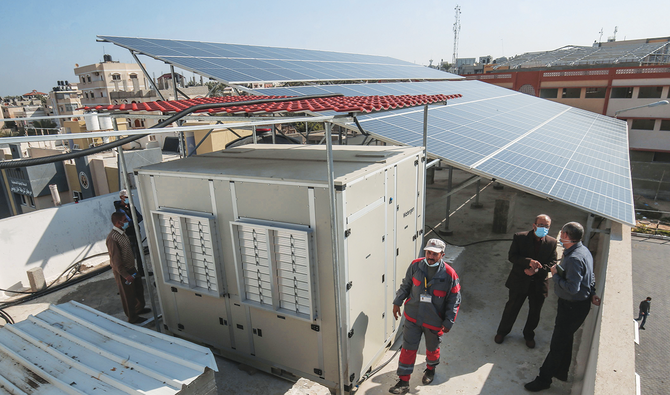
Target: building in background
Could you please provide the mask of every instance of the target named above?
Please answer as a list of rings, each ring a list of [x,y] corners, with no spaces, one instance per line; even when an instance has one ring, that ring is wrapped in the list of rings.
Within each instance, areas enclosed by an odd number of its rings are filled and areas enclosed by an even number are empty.
[[[112,60],[111,55],[104,55],[104,62],[74,68],[74,72],[78,79],[77,85],[83,96],[80,98],[82,106],[94,107],[98,105],[120,104],[155,100],[157,96],[150,86],[144,75],[140,66],[136,64],[122,63]]]
[[[496,59],[495,63],[485,66],[482,75],[464,75],[468,79],[475,79],[586,110],[627,120],[629,128],[629,143],[634,192],[645,197],[670,199],[670,105],[658,105],[659,101],[670,100],[670,37],[596,43],[590,47],[568,46],[551,51],[527,53],[506,60]],[[652,107],[646,107],[651,104],[658,104]]]
[[[82,115],[83,111],[77,109],[82,107],[80,98],[81,94],[77,87],[76,83],[70,83],[67,81],[57,81],[57,86],[53,87],[52,91],[49,93],[49,97],[52,108],[52,112],[54,116],[69,115]],[[56,119],[56,120],[61,128],[65,119]]]

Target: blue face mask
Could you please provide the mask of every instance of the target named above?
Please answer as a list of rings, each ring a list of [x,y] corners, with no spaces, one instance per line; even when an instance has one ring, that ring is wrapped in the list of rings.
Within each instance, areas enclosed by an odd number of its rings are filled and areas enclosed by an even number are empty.
[[[129,224],[130,223],[126,222],[124,223],[123,224],[122,229],[125,230],[128,228]]]
[[[430,267],[434,267],[438,266],[441,260],[436,261],[433,265],[429,264],[427,260],[425,260],[427,266]]]
[[[128,198],[127,197],[123,199],[123,203],[128,204]]]
[[[540,238],[544,237],[548,234],[549,230],[549,228],[541,227],[537,226],[535,231],[535,235]]]

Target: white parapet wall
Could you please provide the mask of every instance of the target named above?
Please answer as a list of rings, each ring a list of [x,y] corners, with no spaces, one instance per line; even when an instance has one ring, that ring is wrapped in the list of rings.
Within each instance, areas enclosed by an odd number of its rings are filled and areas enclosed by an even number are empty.
[[[42,268],[48,285],[72,265],[88,257],[98,256],[85,261],[86,265],[97,265],[107,260],[105,240],[112,227],[110,217],[114,210],[113,202],[118,199],[118,192],[83,200],[78,203],[67,204],[59,207],[45,209],[0,220],[0,289],[22,290],[30,286],[26,271],[38,267]],[[16,295],[0,291],[0,300]]]

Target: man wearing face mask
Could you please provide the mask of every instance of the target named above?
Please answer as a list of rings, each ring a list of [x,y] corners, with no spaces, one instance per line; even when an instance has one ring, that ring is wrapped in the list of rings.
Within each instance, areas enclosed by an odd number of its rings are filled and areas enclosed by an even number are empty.
[[[513,265],[505,285],[509,290],[509,299],[505,306],[499,326],[494,341],[501,345],[506,335],[510,333],[520,310],[526,299],[528,299],[529,309],[528,316],[523,331],[525,342],[528,348],[535,348],[534,332],[539,323],[541,310],[545,299],[548,295],[547,274],[550,267],[557,263],[556,239],[547,235],[552,221],[547,214],[541,214],[536,217],[532,230],[515,234],[508,255],[508,259]]]
[[[130,207],[128,200],[128,193],[126,189],[122,189],[119,193],[120,200],[114,202],[115,211],[125,214],[129,226],[125,229],[125,233],[129,238],[134,257],[137,263],[138,272],[140,276],[144,276],[144,272],[140,255],[140,250],[138,245]],[[136,208],[135,211],[136,217],[139,225],[143,220],[142,216]]]
[[[583,323],[590,311],[591,303],[597,306],[601,305],[601,300],[596,294],[592,255],[586,246],[581,242],[584,232],[583,226],[576,222],[569,222],[562,227],[559,239],[564,248],[562,263],[551,267],[552,278],[555,293],[558,297],[557,314],[549,352],[535,380],[525,385],[527,391],[536,392],[550,388],[552,377],[567,382],[569,369],[571,363],[574,334]]]
[[[110,263],[117,285],[123,308],[129,322],[134,324],[143,322],[147,319],[139,316],[139,314],[144,314],[152,311],[145,307],[145,302],[142,281],[137,275],[135,268],[133,254],[130,242],[128,237],[123,231],[129,226],[126,217],[124,213],[114,212],[111,217],[113,228],[105,240],[110,258]]]
[[[421,382],[426,386],[434,381],[435,369],[440,360],[440,344],[443,333],[449,332],[456,318],[461,300],[459,279],[454,269],[443,260],[446,244],[438,239],[430,239],[424,248],[426,257],[412,261],[393,302],[393,313],[396,320],[400,317],[400,306],[404,303],[404,311],[405,321],[403,329],[403,342],[399,360],[398,372],[399,382],[388,390],[392,394],[404,394],[409,392],[409,380],[414,368],[417,351],[422,335],[425,337],[427,367]]]

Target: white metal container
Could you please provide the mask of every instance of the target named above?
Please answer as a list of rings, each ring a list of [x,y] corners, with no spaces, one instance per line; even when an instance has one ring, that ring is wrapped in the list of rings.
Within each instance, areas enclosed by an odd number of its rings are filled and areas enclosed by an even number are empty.
[[[399,322],[393,319],[392,300],[411,260],[419,255],[422,239],[425,154],[422,148],[352,146],[333,146],[335,179],[337,229],[341,229],[336,245],[332,246],[326,154],[325,146],[302,146],[282,147],[257,145],[242,147],[139,168],[139,187],[158,292],[166,329],[186,338],[199,341],[214,347],[228,357],[276,374],[306,377],[334,389],[339,387],[336,314],[345,327],[340,328],[347,389],[378,362],[395,338]],[[332,247],[338,248],[340,279],[333,279]],[[336,303],[334,285],[340,286],[341,301]]]

